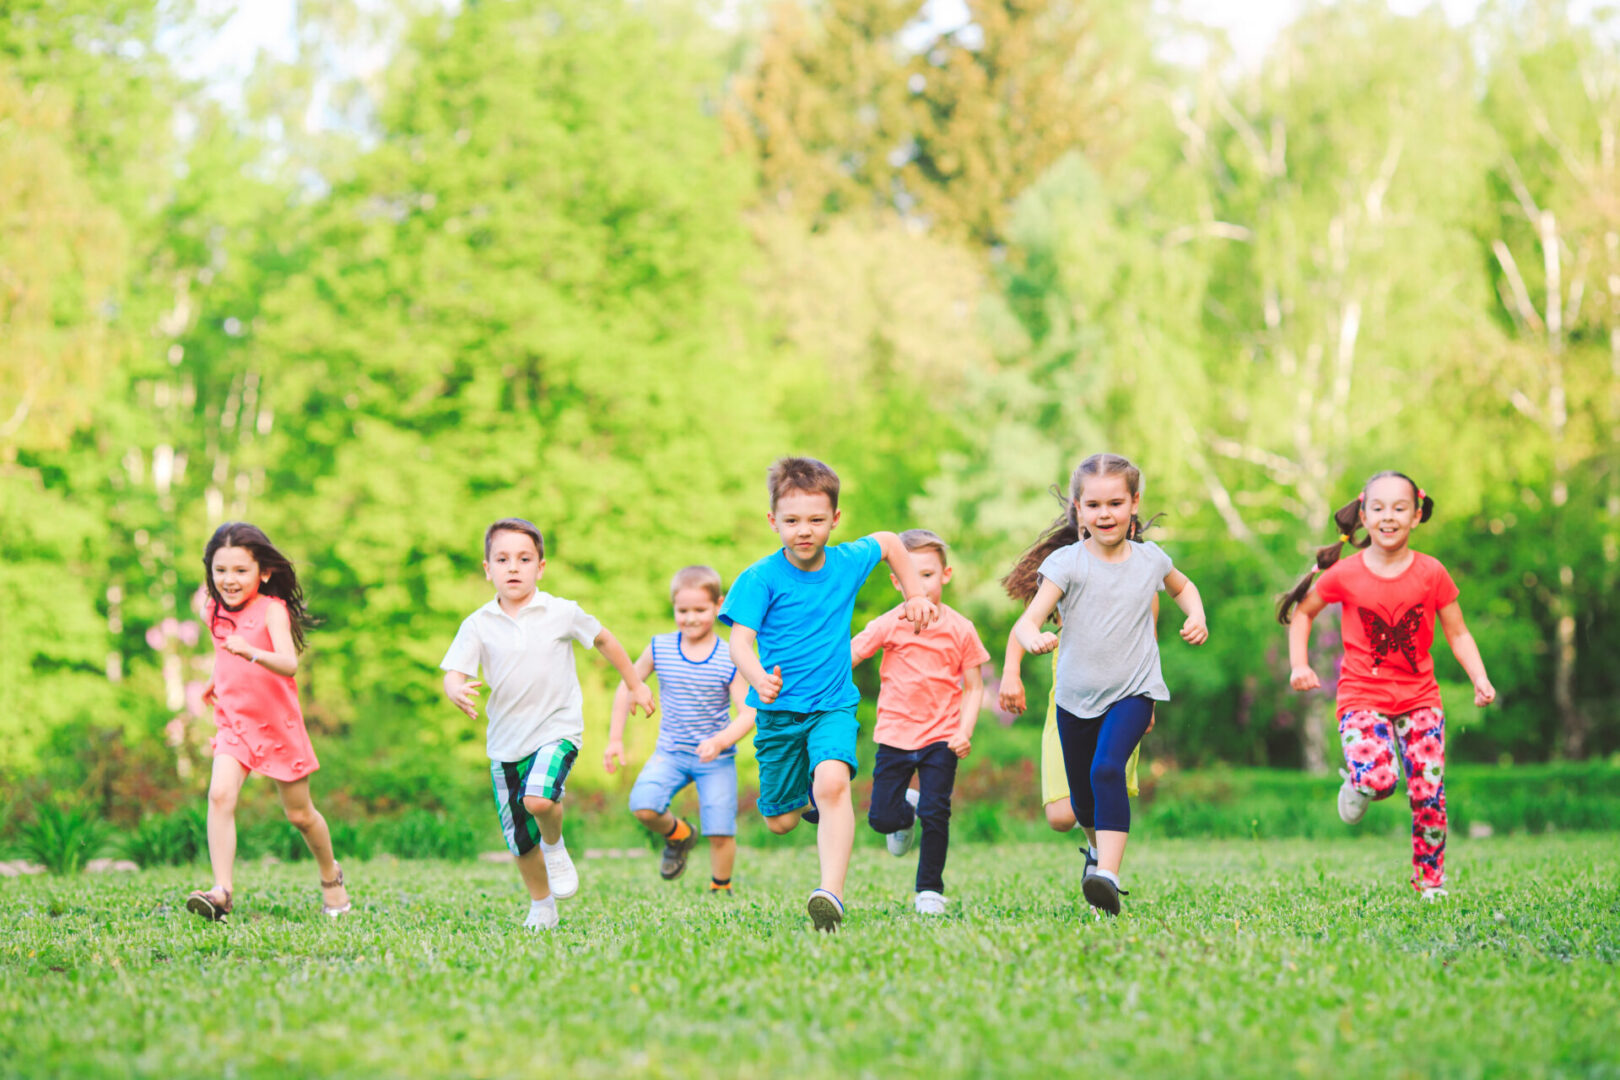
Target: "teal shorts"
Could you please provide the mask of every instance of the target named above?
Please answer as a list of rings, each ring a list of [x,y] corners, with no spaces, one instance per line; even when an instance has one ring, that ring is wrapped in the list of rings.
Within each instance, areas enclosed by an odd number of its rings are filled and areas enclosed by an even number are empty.
[[[771,817],[801,809],[808,805],[814,769],[823,761],[836,760],[847,763],[852,778],[858,771],[856,755],[859,726],[853,706],[845,709],[806,713],[761,709],[757,711],[754,746],[759,772],[760,791],[757,805],[762,816]]]

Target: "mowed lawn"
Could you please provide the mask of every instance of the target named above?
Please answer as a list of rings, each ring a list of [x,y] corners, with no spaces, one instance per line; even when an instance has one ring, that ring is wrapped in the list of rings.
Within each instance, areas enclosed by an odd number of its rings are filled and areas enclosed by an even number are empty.
[[[844,933],[816,936],[802,913],[816,862],[808,846],[741,851],[736,897],[707,897],[702,847],[686,881],[659,882],[654,857],[580,859],[583,887],[555,932],[535,936],[517,926],[527,906],[512,866],[379,860],[348,867],[358,912],[335,926],[320,917],[309,865],[243,865],[235,925],[210,926],[183,911],[184,891],[205,880],[198,870],[0,881],[0,1075],[16,1076],[874,1077],[1452,1077],[1620,1076],[1620,845],[1611,835],[1565,835],[1454,841],[1450,901],[1423,906],[1406,885],[1401,841],[1141,841],[1127,864],[1125,917],[1099,920],[1079,901],[1073,844],[958,845],[949,863],[950,914],[919,917],[909,907],[912,860],[894,860],[865,838],[856,854]]]

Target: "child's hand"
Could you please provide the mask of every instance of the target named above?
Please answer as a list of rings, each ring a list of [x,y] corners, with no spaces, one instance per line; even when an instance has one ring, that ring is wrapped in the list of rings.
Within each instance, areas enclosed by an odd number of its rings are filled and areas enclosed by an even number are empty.
[[[998,696],[998,705],[1001,711],[1009,713],[1022,714],[1027,708],[1025,689],[1019,676],[1004,673],[1001,679]]]
[[[610,775],[616,772],[619,765],[625,764],[623,741],[619,739],[610,739],[605,747],[603,759],[605,771]]]
[[[905,602],[903,610],[903,618],[913,623],[914,631],[919,634],[938,618],[938,611],[933,602],[926,597],[909,597]]]
[[[763,686],[755,688],[762,704],[770,704],[775,701],[783,686],[779,665],[774,667],[770,673],[766,675]]]
[[[631,691],[631,701],[630,712],[633,717],[638,706],[646,716],[650,717],[657,711],[657,705],[650,688],[643,683],[637,690]]]
[[[1038,635],[1030,647],[1026,650],[1027,654],[1042,655],[1055,651],[1060,641],[1057,634],[1049,632],[1044,632]]]
[[[217,706],[217,700],[214,683],[211,678],[203,688],[201,698],[202,702],[207,706],[212,708]]]
[[[959,758],[965,758],[971,752],[971,737],[958,731],[950,737],[947,743],[948,748]]]
[[[1206,623],[1202,617],[1189,616],[1180,631],[1180,636],[1190,644],[1195,646],[1203,644],[1209,637]]]
[[[470,718],[476,721],[478,717],[476,698],[484,683],[474,680],[446,692],[453,704]]]
[[[1290,686],[1297,691],[1306,691],[1320,688],[1320,679],[1314,670],[1309,665],[1292,668],[1290,679]]]
[[[699,742],[696,753],[700,761],[705,763],[714,761],[725,748],[717,735]]]
[[[1484,707],[1494,702],[1496,695],[1494,687],[1487,678],[1482,677],[1474,682],[1475,696],[1475,704],[1479,707]]]
[[[250,658],[256,650],[242,636],[234,634],[228,637],[224,643],[226,650],[240,657]]]

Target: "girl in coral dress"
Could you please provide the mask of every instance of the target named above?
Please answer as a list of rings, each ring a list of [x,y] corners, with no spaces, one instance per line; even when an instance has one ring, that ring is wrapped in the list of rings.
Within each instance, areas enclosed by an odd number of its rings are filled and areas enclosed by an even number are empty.
[[[1349,825],[1361,821],[1370,802],[1391,796],[1404,766],[1413,821],[1413,886],[1426,901],[1444,897],[1444,856],[1447,828],[1444,782],[1444,715],[1430,651],[1437,617],[1452,652],[1473,682],[1476,704],[1483,708],[1496,696],[1458,603],[1459,590],[1441,562],[1407,546],[1413,528],[1431,517],[1434,501],[1405,474],[1386,470],[1369,479],[1359,496],[1335,512],[1339,541],[1319,549],[1314,568],[1279,602],[1278,620],[1289,628],[1290,684],[1298,692],[1319,688],[1320,680],[1308,662],[1308,644],[1313,619],[1329,604],[1341,603],[1344,658],[1337,688],[1336,714],[1347,763],[1338,797],[1339,815]],[[1345,543],[1364,550],[1340,561]]]
[[[342,872],[334,858],[328,825],[311,800],[308,777],[319,767],[299,706],[295,679],[308,619],[294,568],[258,527],[236,522],[220,525],[206,546],[203,560],[208,598],[201,613],[215,644],[214,672],[203,699],[214,708],[218,733],[212,741],[214,760],[208,798],[207,833],[214,885],[189,895],[187,909],[216,922],[229,916],[233,905],[233,873],[236,844],[235,810],[240,789],[249,772],[263,773],[277,783],[287,820],[300,831],[318,866],[324,914],[335,918],[351,910]]]

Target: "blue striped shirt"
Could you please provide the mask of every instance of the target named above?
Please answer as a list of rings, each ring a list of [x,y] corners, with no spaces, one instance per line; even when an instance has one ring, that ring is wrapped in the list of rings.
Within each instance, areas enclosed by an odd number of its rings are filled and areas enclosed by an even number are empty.
[[[737,672],[725,642],[717,636],[712,649],[702,660],[689,659],[682,651],[680,631],[654,636],[651,645],[654,672],[658,678],[661,722],[657,746],[658,750],[694,753],[699,743],[720,731],[730,720],[730,686]],[[728,748],[722,756],[734,755],[734,749]]]

